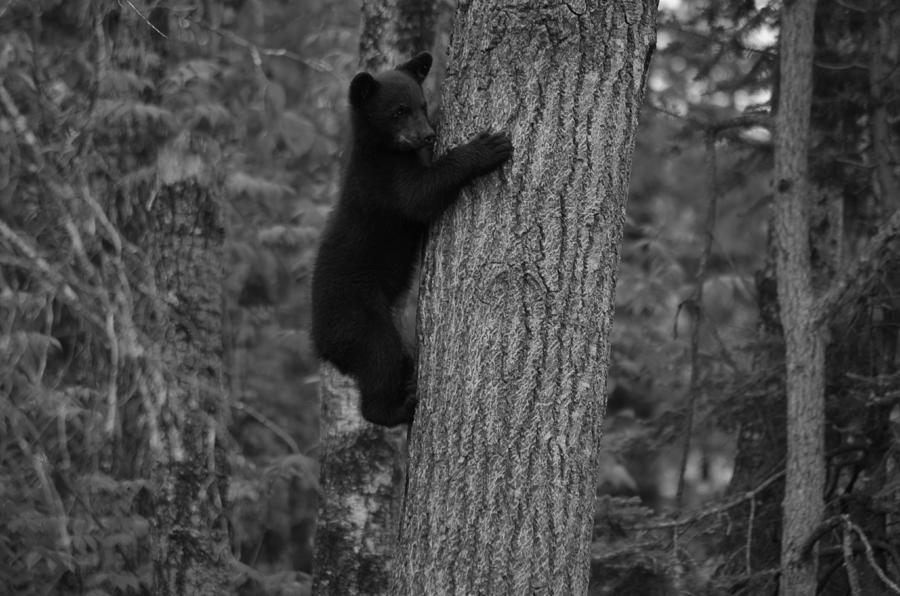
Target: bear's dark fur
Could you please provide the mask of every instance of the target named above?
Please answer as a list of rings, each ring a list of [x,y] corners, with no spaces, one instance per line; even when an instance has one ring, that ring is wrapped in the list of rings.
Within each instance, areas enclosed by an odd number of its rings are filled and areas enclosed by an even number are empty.
[[[431,162],[430,151],[436,137],[427,117],[421,84],[431,68],[432,56],[423,52],[396,69],[375,75],[360,73],[351,82],[349,94],[353,137],[339,200],[327,223],[315,265],[312,288],[312,336],[319,355],[359,382],[362,417],[375,424],[393,426],[411,422],[416,405],[413,359],[404,349],[394,318],[394,311],[409,287],[425,229],[455,200],[461,187],[476,177],[493,171],[510,158],[513,146],[505,134],[484,133]]]

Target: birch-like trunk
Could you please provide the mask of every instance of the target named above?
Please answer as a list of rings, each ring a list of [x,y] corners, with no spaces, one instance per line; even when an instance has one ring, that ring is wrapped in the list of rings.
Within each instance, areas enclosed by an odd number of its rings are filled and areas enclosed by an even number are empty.
[[[824,339],[818,323],[810,256],[810,189],[807,160],[812,89],[813,27],[816,0],[797,0],[785,3],[782,10],[779,101],[775,124],[775,209],[774,218],[778,296],[786,351],[787,451],[781,558],[781,594],[795,596],[816,594],[817,576],[817,552],[804,552],[808,539],[822,522],[824,513],[823,491],[825,478],[824,435],[825,402],[824,395]]]
[[[406,434],[404,429],[387,429],[373,425],[362,419],[359,409],[359,393],[354,380],[340,373],[330,364],[322,363],[320,391],[322,403],[320,424],[321,434],[321,497],[316,528],[313,593],[319,595],[350,596],[387,594],[394,543],[396,539],[404,474],[403,446]]]
[[[420,298],[418,385],[420,404],[412,429],[409,476],[395,579],[395,594],[583,594],[587,593],[598,444],[603,416],[615,283],[633,145],[647,67],[655,39],[656,1],[548,2],[474,0],[460,3],[454,24],[439,136],[443,147],[455,145],[488,128],[510,132],[516,151],[511,162],[464,191],[460,202],[434,228],[426,252]]]

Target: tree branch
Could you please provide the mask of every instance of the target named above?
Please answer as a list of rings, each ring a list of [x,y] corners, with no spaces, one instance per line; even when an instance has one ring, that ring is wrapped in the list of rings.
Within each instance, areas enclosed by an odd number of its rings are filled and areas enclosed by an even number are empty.
[[[841,307],[856,300],[865,292],[867,285],[864,280],[878,272],[882,263],[883,253],[888,247],[889,243],[900,235],[900,209],[898,209],[879,230],[864,249],[853,265],[844,272],[819,301],[817,319],[818,324],[827,324],[840,311]]]
[[[761,492],[767,488],[776,481],[784,476],[784,470],[780,470],[769,477],[756,487],[729,501],[720,505],[703,510],[682,519],[635,526],[635,530],[648,530],[672,528],[688,525],[702,519],[723,513],[749,500],[753,499]]]
[[[297,62],[317,72],[330,73],[334,72],[330,65],[323,60],[313,60],[306,58],[295,52],[282,48],[270,48],[260,46],[228,30],[213,26],[196,19],[188,19],[191,23],[207,31],[218,35],[241,47],[249,50],[257,67],[261,65],[260,56],[281,57]]]
[[[690,377],[686,424],[676,497],[679,508],[682,504],[686,469],[691,447],[696,403],[700,390],[699,353],[700,329],[703,318],[703,293],[708,271],[708,264],[712,249],[717,210],[718,190],[716,179],[716,171],[715,132],[709,128],[706,135],[706,163],[708,202],[708,206],[704,231],[705,240],[695,279],[695,287],[689,302],[692,306],[688,310],[692,316],[692,323],[690,345]]]
[[[232,404],[232,408],[245,413],[269,430],[280,439],[291,449],[292,453],[298,454],[302,452],[297,443],[289,433],[263,414],[257,409],[242,401]]]

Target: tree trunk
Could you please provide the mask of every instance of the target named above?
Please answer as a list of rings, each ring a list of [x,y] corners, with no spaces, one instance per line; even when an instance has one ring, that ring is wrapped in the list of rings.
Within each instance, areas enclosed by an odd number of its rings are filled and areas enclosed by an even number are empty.
[[[144,348],[142,390],[148,423],[154,494],[151,534],[154,592],[158,596],[212,596],[232,592],[233,564],[227,514],[229,468],[223,440],[230,406],[224,380],[222,328],[222,252],[224,228],[217,198],[222,192],[222,172],[216,168],[217,144],[213,138],[190,129],[170,138],[155,156],[158,190],[142,202],[147,208],[142,221],[132,227],[146,260],[143,284],[156,290],[155,303],[139,304],[140,319],[136,321],[151,343]],[[148,28],[139,29],[152,44],[160,45],[160,37]],[[167,29],[168,11],[153,13],[158,25]],[[154,76],[161,77],[165,68],[160,68]]]
[[[406,471],[405,443],[406,428],[388,429],[375,426],[363,420],[359,408],[359,395],[354,380],[342,375],[331,365],[323,364],[321,368],[321,418],[320,422],[321,464],[320,483],[322,494],[317,523],[313,590],[315,594],[342,596],[387,594]],[[360,63],[363,70],[378,71],[397,65],[416,52],[429,49],[433,43],[436,1],[413,3],[396,0],[364,0],[362,10],[363,19],[360,43]]]
[[[152,537],[155,593],[159,596],[218,595],[230,592],[231,555],[226,510],[229,472],[221,438],[228,409],[227,397],[222,380],[221,291],[221,228],[211,216],[215,211],[209,179],[202,182],[192,178],[166,185],[157,200],[156,222],[146,240],[146,249],[155,265],[155,281],[161,294],[177,297],[177,303],[166,309],[165,318],[152,320],[158,331],[152,335],[159,337],[158,369],[149,369],[146,382],[152,396],[148,403],[155,431],[151,433],[155,495]]]
[[[395,579],[395,594],[583,594],[587,592],[598,445],[603,415],[615,282],[634,138],[649,60],[655,38],[656,2],[542,4],[477,0],[459,4],[442,104],[441,143],[444,148],[464,141],[485,128],[508,129],[516,149],[511,163],[464,192],[459,204],[436,225],[426,251],[420,299],[418,383],[420,402],[411,436],[409,477]]]
[[[360,38],[360,66],[369,71],[379,71],[394,67],[419,52],[431,50],[434,43],[437,14],[437,0],[424,0],[412,2],[408,0],[362,0],[362,30]]]
[[[898,18],[887,9],[886,0],[870,0],[867,16],[867,27],[869,34],[869,76],[870,110],[869,119],[871,135],[871,149],[874,159],[874,178],[876,182],[876,195],[879,200],[881,214],[886,217],[900,207],[900,188],[893,164],[897,163],[898,155],[892,138],[887,96],[890,88],[889,81],[888,65],[885,58],[891,53],[889,48],[890,40],[898,24]]]
[[[807,171],[807,159],[812,88],[813,24],[816,0],[796,0],[785,4],[782,10],[779,100],[775,126],[775,226],[778,298],[786,349],[787,451],[781,558],[782,571],[780,593],[786,595],[815,595],[817,579],[817,555],[804,550],[811,535],[823,521],[825,468],[824,451],[824,340],[818,325],[810,256],[810,188]]]
[[[341,374],[331,365],[323,362],[321,386],[322,406],[321,416],[322,450],[320,485],[322,492],[316,531],[313,593],[320,595],[362,595],[387,593],[393,547],[396,539],[403,482],[405,460],[403,456],[404,430],[378,427],[363,420],[359,412],[359,396],[355,381]]]

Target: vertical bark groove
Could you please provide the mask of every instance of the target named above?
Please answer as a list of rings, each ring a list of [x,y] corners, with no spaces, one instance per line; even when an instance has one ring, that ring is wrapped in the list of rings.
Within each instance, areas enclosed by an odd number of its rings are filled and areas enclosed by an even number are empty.
[[[512,163],[463,192],[460,203],[435,226],[427,251],[420,298],[419,410],[412,431],[410,471],[395,593],[402,594],[574,594],[587,592],[596,456],[603,411],[614,287],[635,128],[643,92],[645,57],[655,38],[655,2],[593,3],[579,16],[565,3],[508,2],[502,5],[476,1],[459,5],[442,104],[441,143],[445,147],[463,142],[484,128],[509,130],[516,148]]]

